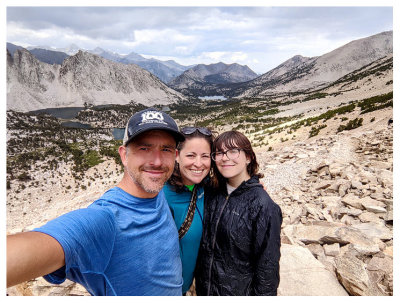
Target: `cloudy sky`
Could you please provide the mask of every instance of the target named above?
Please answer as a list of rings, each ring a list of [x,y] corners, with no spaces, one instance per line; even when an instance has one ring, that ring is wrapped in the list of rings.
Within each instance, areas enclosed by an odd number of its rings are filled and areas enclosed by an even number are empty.
[[[322,55],[351,41],[393,29],[393,8],[389,6],[361,7],[332,6],[328,7],[297,7],[291,6],[279,7],[257,6],[214,7],[210,6],[172,7],[52,7],[41,6],[31,7],[17,6],[19,7],[6,6],[6,41],[23,46],[47,46],[62,48],[75,44],[84,49],[93,49],[98,47],[121,54],[135,53],[164,60],[172,59],[181,64],[186,65],[202,63],[208,64],[218,62],[246,64],[257,73],[265,73],[296,54],[309,57]],[[222,1],[212,1],[209,5],[222,3]]]

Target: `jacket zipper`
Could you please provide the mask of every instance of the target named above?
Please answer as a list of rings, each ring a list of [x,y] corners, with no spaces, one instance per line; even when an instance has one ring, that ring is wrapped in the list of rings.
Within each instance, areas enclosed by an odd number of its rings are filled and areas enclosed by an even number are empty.
[[[214,256],[214,249],[216,240],[216,236],[219,222],[222,215],[223,211],[226,206],[229,199],[230,195],[228,195],[225,200],[225,202],[222,208],[216,223],[215,231],[212,243],[212,252],[210,265],[209,272],[208,281],[208,285],[207,296],[211,295],[210,294],[211,282],[211,277],[212,267]]]

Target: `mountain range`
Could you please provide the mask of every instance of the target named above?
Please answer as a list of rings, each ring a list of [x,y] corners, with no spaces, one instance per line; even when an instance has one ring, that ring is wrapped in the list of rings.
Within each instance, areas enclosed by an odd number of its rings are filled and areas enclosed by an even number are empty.
[[[313,91],[327,86],[345,76],[384,57],[393,56],[393,31],[388,31],[351,42],[323,55],[310,58],[296,55],[259,77],[245,65],[219,63],[207,65],[201,64],[191,67],[185,67],[173,61],[159,61],[155,59],[147,59],[133,52],[127,55],[120,55],[97,48],[90,52],[80,51],[74,55],[68,55],[61,65],[55,64],[51,65],[40,61],[32,53],[8,42],[7,63],[7,108],[23,111],[50,107],[77,106],[85,103],[98,104],[115,103],[125,104],[133,101],[150,105],[157,103],[164,104],[188,99],[184,95],[193,97],[219,95],[238,98],[265,98],[272,95]],[[149,69],[157,65],[159,70],[167,66],[166,73],[174,69],[179,75],[168,82],[169,87],[151,73],[130,62],[140,62]],[[48,63],[55,63],[56,54],[47,52],[48,56],[54,58]],[[73,46],[67,51],[74,51],[79,47]],[[39,56],[39,52],[31,48],[31,52]]]
[[[127,64],[135,64],[152,73],[165,83],[170,83],[172,80],[172,86],[181,86],[177,83],[187,82],[187,78],[192,79],[201,83],[235,83],[247,81],[253,79],[258,75],[249,68],[238,64],[225,64],[221,62],[207,66],[203,64],[186,66],[180,64],[172,60],[168,60],[164,61],[153,58],[148,59],[134,52],[124,55],[119,54],[115,52],[108,51],[98,47],[92,50],[88,50],[80,49],[77,45],[73,44],[66,48],[51,48],[46,46],[30,47],[26,48],[40,61],[51,64],[62,64],[63,60],[68,57],[74,55],[80,50],[86,51],[112,61]],[[7,43],[7,48],[12,56],[14,51],[23,47],[11,43]],[[189,69],[192,70],[187,74],[182,77],[184,78],[175,79]],[[204,72],[205,68],[209,71]]]
[[[186,100],[186,97],[170,88],[149,72],[134,64],[128,65],[111,61],[90,53],[81,51],[65,59],[61,65],[44,63],[40,61],[28,51],[24,49],[17,49],[12,57],[7,51],[7,109],[24,112],[38,109],[62,107],[78,107],[87,104],[101,105],[106,104],[117,104],[140,103],[149,106],[156,104],[168,104]]]
[[[393,54],[393,31],[388,31],[365,38],[352,41],[330,52],[320,56],[309,58],[300,56],[296,56],[286,61],[270,71],[251,81],[241,84],[230,90],[229,94],[238,97],[264,97],[272,94],[313,90],[324,87],[344,76],[383,57]]]
[[[287,60],[275,68],[260,76],[253,79],[244,79],[241,81],[226,83],[222,81],[213,81],[215,76],[210,77],[204,76],[204,67],[200,65],[188,70],[168,83],[173,88],[187,95],[195,96],[218,95],[229,97],[244,98],[249,97],[264,98],[272,95],[283,94],[289,92],[305,92],[320,89],[348,74],[365,66],[379,59],[393,54],[393,31],[387,31],[368,37],[350,42],[345,45],[320,56],[312,57],[305,57],[297,55]]]
[[[220,63],[206,65],[204,64],[199,64],[187,70],[177,77],[168,83],[172,88],[181,90],[187,88],[195,89],[210,84],[224,84],[245,82],[256,78],[258,75],[250,69],[247,65],[243,66],[236,63],[230,64],[226,64],[219,62]]]
[[[45,46],[29,47],[25,48],[28,50],[39,60],[50,64],[62,64],[63,60],[68,57],[76,54],[80,50],[88,52],[112,61],[127,64],[135,64],[152,73],[165,83],[167,83],[171,80],[179,75],[192,66],[187,66],[181,65],[172,60],[163,61],[152,58],[148,59],[134,52],[132,52],[126,55],[122,55],[114,52],[107,51],[99,47],[92,50],[86,50],[79,48],[77,45],[73,44],[66,48],[53,48]],[[7,48],[13,57],[14,50],[24,48],[11,43],[7,43]]]

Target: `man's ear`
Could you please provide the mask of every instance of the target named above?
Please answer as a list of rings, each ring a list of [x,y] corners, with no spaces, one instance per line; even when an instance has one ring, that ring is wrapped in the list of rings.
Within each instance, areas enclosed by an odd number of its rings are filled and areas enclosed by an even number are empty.
[[[178,158],[179,152],[177,148],[175,151],[176,152],[175,159],[177,162],[178,160]]]
[[[127,147],[126,147],[122,145],[121,145],[118,150],[120,157],[122,163],[124,167],[127,166]]]

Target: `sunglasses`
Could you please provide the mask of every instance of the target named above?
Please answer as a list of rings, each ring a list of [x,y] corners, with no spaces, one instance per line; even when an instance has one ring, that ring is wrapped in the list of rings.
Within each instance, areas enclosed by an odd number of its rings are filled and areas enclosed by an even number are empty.
[[[185,135],[190,135],[196,132],[197,131],[206,136],[211,136],[212,134],[212,133],[209,129],[202,127],[185,127],[181,129],[181,133],[183,133]]]

